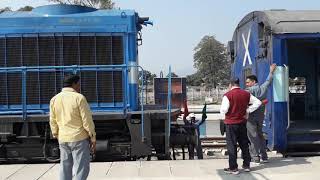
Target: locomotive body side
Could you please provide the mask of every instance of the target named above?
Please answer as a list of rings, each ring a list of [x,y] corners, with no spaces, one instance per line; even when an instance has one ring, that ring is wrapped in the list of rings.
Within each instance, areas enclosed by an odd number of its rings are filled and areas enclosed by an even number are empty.
[[[50,128],[48,122],[49,100],[62,89],[64,73],[78,73],[81,78],[81,93],[86,97],[92,111],[97,134],[97,156],[104,160],[112,160],[120,158],[132,159],[151,155],[154,148],[158,156],[167,157],[169,153],[169,131],[168,112],[166,109],[142,108],[143,104],[139,101],[138,78],[138,71],[140,67],[137,61],[139,34],[143,25],[151,24],[147,18],[140,18],[136,12],[129,10],[99,10],[80,6],[62,5],[52,5],[35,8],[32,12],[8,12],[0,15],[0,130],[1,137],[0,156],[1,161],[16,159],[22,160],[43,159],[50,161],[59,161],[59,149],[57,141],[51,137]],[[176,117],[178,109],[169,114]]]

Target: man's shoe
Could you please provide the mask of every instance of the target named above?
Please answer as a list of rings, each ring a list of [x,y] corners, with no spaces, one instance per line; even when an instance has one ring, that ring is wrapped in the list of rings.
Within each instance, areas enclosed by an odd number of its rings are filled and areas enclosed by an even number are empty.
[[[246,172],[250,172],[250,167],[244,166],[242,166],[243,170]]]
[[[260,165],[260,159],[259,159],[252,160],[253,163],[257,165]]]
[[[239,174],[239,170],[236,168],[237,169],[224,168],[224,172],[228,174],[234,174],[235,175]]]
[[[260,162],[263,163],[268,163],[269,162],[268,159],[264,159]]]

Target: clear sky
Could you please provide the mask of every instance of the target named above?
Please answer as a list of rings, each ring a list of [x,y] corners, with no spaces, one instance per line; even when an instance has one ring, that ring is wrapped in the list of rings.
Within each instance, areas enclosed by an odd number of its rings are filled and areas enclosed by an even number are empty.
[[[193,65],[193,50],[200,41],[203,36],[208,35],[213,35],[221,42],[225,44],[231,39],[234,29],[239,21],[248,13],[255,10],[283,9],[292,10],[313,10],[320,9],[320,0],[114,0],[116,6],[125,9],[134,9],[142,16],[148,16],[154,23],[154,27],[148,27],[143,29],[143,44],[140,48],[139,63],[146,69],[158,75],[161,70],[166,73],[170,64],[174,72],[180,76],[184,76],[195,72]],[[10,6],[14,9],[27,5],[36,6],[48,4],[47,0],[0,0],[0,7]]]

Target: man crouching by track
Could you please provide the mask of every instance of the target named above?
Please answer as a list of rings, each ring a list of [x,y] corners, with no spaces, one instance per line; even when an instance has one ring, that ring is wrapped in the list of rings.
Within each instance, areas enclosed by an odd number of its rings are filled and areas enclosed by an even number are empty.
[[[90,108],[85,97],[80,93],[80,76],[71,74],[65,77],[64,82],[64,87],[61,92],[52,98],[50,102],[50,125],[53,136],[58,139],[60,151],[60,180],[69,180],[73,179],[80,180],[84,180],[88,177],[90,166],[90,147],[93,154],[95,152],[96,140],[95,126],[94,125]]]
[[[221,105],[220,113],[225,115],[225,119],[224,122],[226,126],[226,135],[227,149],[229,156],[229,167],[224,169],[225,172],[231,174],[239,174],[238,166],[237,161],[237,142],[238,142],[242,152],[243,164],[242,166],[245,172],[250,172],[250,165],[251,157],[250,157],[246,125],[248,114],[254,111],[261,105],[261,101],[256,98],[246,91],[240,89],[239,84],[239,79],[235,78],[230,80],[229,90],[223,97]]]

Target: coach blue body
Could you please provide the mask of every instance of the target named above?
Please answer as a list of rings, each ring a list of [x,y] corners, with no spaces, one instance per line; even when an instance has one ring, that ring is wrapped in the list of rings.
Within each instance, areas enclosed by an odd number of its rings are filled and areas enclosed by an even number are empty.
[[[232,64],[232,76],[239,77],[243,88],[246,76],[252,74],[256,75],[260,84],[265,81],[269,73],[270,64],[276,63],[278,66],[273,83],[269,89],[267,95],[269,102],[266,106],[266,111],[263,131],[267,134],[268,148],[282,152],[286,152],[301,147],[318,145],[320,138],[317,132],[320,130],[319,108],[319,70],[318,68],[320,63],[319,59],[320,21],[320,11],[299,11],[271,10],[269,11],[257,11],[250,13],[244,17],[238,25],[234,33],[233,38],[228,45],[228,50]],[[304,87],[304,91],[291,90],[298,87]],[[302,83],[297,81],[302,79]]]

